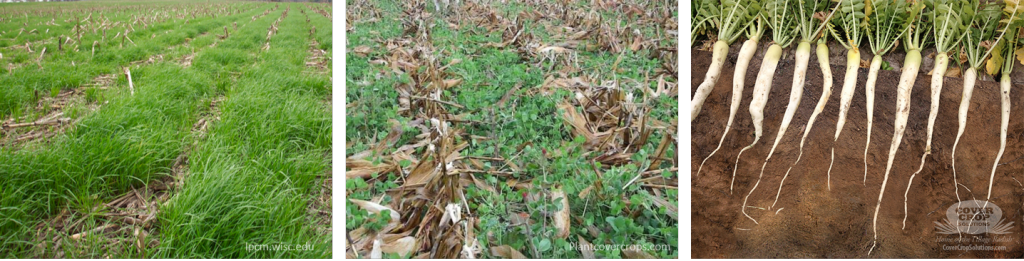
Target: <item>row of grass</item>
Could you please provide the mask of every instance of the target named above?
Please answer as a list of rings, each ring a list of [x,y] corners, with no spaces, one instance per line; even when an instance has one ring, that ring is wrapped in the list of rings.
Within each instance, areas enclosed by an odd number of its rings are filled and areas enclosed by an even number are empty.
[[[167,52],[168,47],[184,43],[188,39],[207,32],[216,33],[223,27],[237,21],[245,22],[250,17],[272,7],[267,4],[261,8],[248,8],[248,12],[214,18],[208,17],[198,17],[185,26],[179,19],[152,25],[147,29],[139,28],[133,33],[135,44],[128,44],[121,48],[120,42],[113,39],[108,31],[108,40],[97,49],[94,56],[91,52],[91,46],[81,46],[78,52],[66,49],[62,52],[57,51],[57,42],[51,42],[37,47],[36,54],[24,54],[3,58],[15,62],[22,60],[32,60],[31,64],[19,67],[11,72],[3,65],[0,71],[6,77],[0,77],[0,86],[5,86],[4,92],[0,92],[0,117],[11,116],[16,118],[22,116],[38,96],[53,95],[62,90],[75,88],[90,83],[97,75],[121,73],[120,66],[124,66],[133,61],[144,60],[151,56]],[[42,47],[46,47],[48,51],[42,62],[42,70],[34,64]],[[88,34],[81,41],[89,43],[103,36]]]
[[[207,18],[214,12],[230,10],[232,14],[239,11],[248,11],[259,6],[258,3],[211,4],[207,3],[184,3],[172,2],[164,3],[111,1],[100,7],[89,7],[96,2],[14,4],[0,8],[0,18],[4,19],[4,23],[0,24],[0,40],[0,49],[29,43],[46,42],[56,48],[56,42],[51,38],[62,35],[75,38],[75,25],[82,25],[83,43],[91,44],[92,40],[100,40],[103,35],[95,35],[91,27],[82,22],[92,14],[91,23],[106,21],[108,25],[121,22],[118,26],[107,30],[107,39],[120,43],[120,39],[112,39],[121,30],[135,28],[134,34],[151,31],[141,23],[135,23],[130,27],[137,17],[151,23],[155,17],[158,23],[149,25],[172,24],[184,24],[185,20],[191,20],[191,14],[197,12],[196,19]],[[29,33],[34,28],[37,32]],[[25,31],[18,35],[24,27]]]
[[[94,58],[91,53],[93,41],[98,41],[97,54],[121,52],[121,37],[113,38],[119,33],[123,32],[139,15],[146,15],[150,9],[116,12],[120,9],[112,9],[110,13],[103,11],[91,12],[94,16],[93,23],[101,19],[99,15],[103,14],[109,23],[122,23],[118,27],[108,30],[105,41],[100,29],[95,32],[91,29],[83,30],[82,42],[79,47],[79,53],[83,52],[87,55],[72,56],[76,53],[71,50],[61,52],[58,48],[57,37],[64,36],[73,38],[75,23],[66,23],[61,21],[59,26],[51,26],[45,25],[31,26],[25,31],[35,29],[40,31],[32,34],[25,33],[18,37],[17,32],[22,26],[18,23],[5,23],[2,27],[17,27],[13,28],[0,29],[9,33],[2,35],[13,39],[0,39],[0,46],[6,47],[5,55],[10,63],[19,64],[28,62],[34,64],[39,57],[39,53],[45,47],[49,55],[43,57],[44,66],[52,62],[67,62],[66,56],[73,58]],[[134,41],[149,40],[154,36],[164,37],[158,40],[173,40],[168,45],[184,41],[184,36],[174,41],[175,35],[162,36],[178,29],[195,27],[190,23],[201,23],[197,28],[200,34],[217,26],[206,23],[214,18],[209,14],[198,16],[196,20],[187,15],[183,18],[179,18],[177,13],[171,13],[172,18],[164,20],[146,27],[136,22],[135,31],[129,33],[129,37]],[[251,13],[256,10],[256,6],[250,4],[232,6],[226,10],[237,16],[231,20],[243,17],[235,12],[244,11]],[[187,14],[186,10],[202,10],[200,6],[168,6],[151,5],[153,9],[179,8],[182,14]],[[21,46],[29,42],[36,53],[32,54],[13,46]],[[48,15],[37,16],[33,14],[31,18],[48,21],[52,17]],[[107,54],[97,59],[101,62],[109,59],[112,54]],[[72,18],[72,13],[66,13],[58,19]],[[76,63],[90,62],[92,59],[78,59]],[[84,13],[73,12],[74,15],[83,16]],[[216,8],[210,8],[210,11],[222,11]],[[114,56],[114,60],[131,58],[121,58]],[[132,46],[131,42],[125,42],[125,45]],[[67,49],[72,49],[75,44],[71,44]],[[195,35],[184,32],[191,37]],[[109,52],[112,47],[114,52]],[[126,14],[117,15],[122,12]],[[190,24],[184,23],[188,20]]]
[[[311,9],[309,9],[316,6],[310,6],[310,8],[305,8],[304,9],[311,22],[311,25],[316,27],[316,33],[314,37],[319,44],[317,48],[328,51],[332,50],[332,21]],[[331,10],[329,3],[326,10]],[[309,4],[314,5],[316,4]]]
[[[317,185],[314,181],[319,176],[328,174],[329,160],[326,156],[331,146],[331,115],[328,107],[320,101],[330,91],[325,87],[330,85],[328,75],[304,74],[310,27],[298,10],[303,5],[291,4],[292,9],[280,25],[280,30],[271,40],[269,52],[261,52],[253,66],[245,66],[241,77],[226,90],[226,100],[220,104],[221,120],[213,125],[206,140],[201,143],[191,157],[190,174],[185,181],[185,188],[170,201],[160,214],[162,244],[155,257],[166,258],[323,258],[331,256],[331,235],[317,232],[315,221],[307,211]],[[290,251],[269,249],[255,250],[251,247],[275,247],[302,248]],[[238,52],[248,52],[248,46],[222,46],[228,49],[247,47]],[[317,21],[318,35],[323,26],[330,21]],[[240,35],[241,39],[264,36],[263,34]],[[239,45],[246,43],[262,44],[258,41],[238,41]]]
[[[109,100],[100,110],[87,116],[74,128],[44,146],[25,148],[17,151],[0,148],[0,175],[4,180],[0,187],[0,257],[24,257],[30,255],[35,243],[35,225],[67,208],[77,215],[85,215],[87,226],[102,222],[98,215],[105,210],[100,205],[135,187],[139,187],[151,180],[168,174],[173,161],[190,141],[191,129],[200,112],[208,110],[209,101],[218,93],[218,83],[227,64],[237,64],[237,69],[252,62],[265,28],[275,19],[273,14],[239,28],[241,37],[232,36],[216,48],[209,48],[198,53],[192,68],[184,69],[168,61],[133,69],[133,79],[137,89],[135,95],[128,94],[126,80],[122,76],[113,87],[101,94]],[[138,255],[130,248],[114,255]],[[85,252],[84,257],[99,257],[100,253]],[[233,47],[245,49],[228,50]],[[70,258],[75,253],[66,253]]]

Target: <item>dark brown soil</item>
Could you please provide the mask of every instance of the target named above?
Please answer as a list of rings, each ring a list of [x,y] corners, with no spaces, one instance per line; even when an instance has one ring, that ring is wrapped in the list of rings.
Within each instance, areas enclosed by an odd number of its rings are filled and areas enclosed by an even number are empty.
[[[765,170],[763,179],[749,199],[747,212],[761,224],[756,224],[741,214],[742,201],[757,180],[760,169],[778,132],[788,101],[794,69],[793,61],[786,57],[780,62],[765,111],[764,134],[759,143],[745,153],[739,162],[734,191],[730,193],[729,184],[738,152],[754,140],[754,129],[748,109],[761,55],[756,55],[747,71],[743,100],[733,126],[721,149],[705,165],[700,174],[695,174],[701,162],[717,145],[728,119],[736,52],[731,52],[720,79],[691,128],[692,218],[691,238],[692,258],[966,258],[970,257],[1021,258],[1024,254],[1024,158],[1024,89],[1020,83],[1013,83],[1011,117],[1006,149],[995,175],[991,202],[1002,208],[1004,218],[1015,223],[1008,236],[1009,242],[983,244],[970,242],[962,245],[1005,246],[1006,250],[986,251],[944,250],[943,246],[957,244],[937,241],[950,236],[937,233],[935,222],[943,221],[948,207],[958,202],[954,190],[951,153],[958,126],[957,113],[962,92],[962,79],[945,78],[933,142],[933,152],[927,159],[922,172],[915,177],[909,196],[906,229],[901,229],[904,212],[904,194],[910,177],[917,169],[924,151],[930,100],[930,77],[923,72],[919,75],[913,90],[909,123],[895,158],[878,218],[878,245],[871,255],[867,255],[872,242],[872,217],[879,194],[893,133],[898,71],[880,71],[877,83],[871,147],[867,156],[867,177],[864,185],[864,153],[866,125],[864,84],[868,69],[860,69],[857,88],[844,130],[836,143],[832,138],[835,133],[845,66],[832,64],[834,82],[832,95],[807,138],[803,157],[787,178],[776,206],[770,210],[784,173],[797,158],[800,137],[822,92],[822,74],[812,53],[803,97],[794,119]],[[962,184],[958,194],[962,200],[985,200],[992,166],[999,148],[1000,100],[998,82],[983,81],[976,85],[964,134],[957,149],[957,179]],[[692,50],[691,96],[705,76],[711,60],[709,52]],[[835,148],[835,161],[831,177],[831,192],[826,186],[826,176],[833,144]]]

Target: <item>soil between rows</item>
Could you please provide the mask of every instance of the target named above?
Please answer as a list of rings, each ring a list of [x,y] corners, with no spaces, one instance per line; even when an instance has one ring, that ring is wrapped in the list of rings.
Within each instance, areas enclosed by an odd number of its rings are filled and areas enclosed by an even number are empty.
[[[947,208],[959,201],[955,195],[951,154],[958,126],[957,115],[962,92],[962,78],[945,78],[932,144],[933,152],[927,159],[922,172],[915,177],[909,196],[906,229],[901,230],[904,213],[904,196],[910,176],[918,169],[927,138],[927,124],[930,102],[930,76],[923,72],[919,74],[912,92],[910,115],[906,132],[895,158],[878,218],[878,246],[867,256],[872,240],[872,217],[879,194],[893,133],[898,71],[880,71],[877,82],[871,144],[867,156],[867,177],[864,185],[864,154],[866,123],[864,84],[868,70],[861,67],[855,95],[841,136],[834,143],[845,65],[832,65],[833,93],[807,138],[802,159],[786,180],[775,208],[769,210],[779,189],[780,180],[797,157],[800,139],[808,120],[822,92],[822,73],[812,53],[803,95],[795,117],[766,167],[761,183],[749,198],[747,212],[761,224],[756,224],[740,213],[743,199],[757,180],[760,169],[778,133],[792,84],[794,61],[789,59],[780,61],[765,110],[764,135],[759,143],[745,153],[739,162],[734,191],[730,194],[729,185],[738,152],[754,140],[754,129],[748,109],[761,60],[755,56],[747,69],[742,103],[722,148],[696,173],[701,161],[716,148],[728,119],[736,54],[731,51],[717,84],[691,127],[691,196],[691,245],[693,258],[897,258],[988,257],[1003,258],[1024,256],[1024,138],[1024,83],[1015,83],[1011,92],[1012,108],[1005,151],[995,175],[991,202],[1002,209],[1002,217],[1014,224],[1009,234],[999,235],[996,243],[967,242],[959,245],[1005,246],[1005,250],[985,251],[943,250],[956,244],[939,240],[958,236],[940,234],[934,222],[944,222]],[[965,131],[957,148],[957,178],[961,200],[985,200],[992,166],[999,148],[1000,98],[998,82],[980,81],[975,86]],[[692,50],[691,97],[705,76],[711,61],[711,52]],[[826,186],[826,176],[833,144],[835,148],[835,160],[831,177],[831,192]],[[966,235],[990,239],[994,235]]]

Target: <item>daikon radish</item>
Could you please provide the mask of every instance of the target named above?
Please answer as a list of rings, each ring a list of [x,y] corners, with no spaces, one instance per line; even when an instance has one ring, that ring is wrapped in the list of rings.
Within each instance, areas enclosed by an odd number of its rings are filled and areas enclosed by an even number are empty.
[[[834,142],[837,141],[845,123],[855,90],[859,71],[860,57],[860,52],[859,47],[866,27],[863,21],[866,16],[865,11],[865,4],[864,0],[842,0],[839,4],[840,8],[839,25],[843,32],[844,36],[839,36],[836,30],[829,30],[848,51],[847,58],[847,63],[843,86],[840,95],[840,111],[837,123],[837,128],[834,137]],[[829,190],[831,190],[831,171],[834,160],[834,144],[831,154],[831,160],[827,174],[827,185]]]
[[[927,33],[928,29],[927,24],[915,18],[923,11],[923,2],[917,2],[911,9],[911,13],[910,18],[904,21],[914,22],[914,25],[907,36],[904,37],[907,54],[905,58],[903,70],[897,88],[897,110],[895,115],[893,140],[890,147],[887,165],[880,190],[879,197],[873,217],[872,223],[874,235],[871,249],[869,249],[868,256],[877,244],[877,220],[881,202],[883,198],[885,189],[894,158],[906,129],[910,111],[911,92],[917,77],[921,62],[921,56],[920,52],[923,47],[923,43],[927,42]]]
[[[1010,78],[1010,74],[1016,61],[1012,58],[1018,44],[1019,38],[1019,32],[1022,20],[1015,15],[1019,13],[1020,5],[1012,4],[1012,11],[1009,15],[1008,24],[1006,29],[1004,29],[1004,33],[1009,32],[1004,42],[996,47],[997,49],[1001,45],[1007,47],[1005,50],[996,50],[999,51],[1005,51],[1004,56],[1006,58],[1001,69],[1000,91],[1001,97],[1001,111],[1000,136],[1000,146],[991,171],[985,205],[981,208],[986,208],[991,198],[995,174],[1002,156],[1005,151],[1007,134],[1011,107],[1010,92],[1012,88],[1012,83]],[[1010,3],[1007,3],[1007,9],[1010,9]]]
[[[863,185],[866,186],[866,179],[868,170],[867,161],[867,156],[870,146],[873,122],[875,90],[878,73],[882,64],[882,56],[889,52],[896,44],[901,35],[907,32],[909,28],[909,23],[901,23],[902,19],[905,19],[907,15],[906,8],[907,2],[886,0],[870,2],[872,11],[869,15],[869,33],[867,33],[869,45],[874,55],[870,64],[867,80],[865,84],[867,124],[866,140],[864,154],[864,170]]]
[[[769,209],[773,208],[777,203],[783,186],[785,181],[792,169],[801,160],[804,145],[807,137],[817,117],[823,110],[827,102],[831,95],[833,82],[830,65],[828,62],[828,48],[824,41],[818,43],[816,53],[819,64],[823,74],[823,92],[811,116],[801,139],[798,157],[794,163],[788,169],[781,182],[775,200]]]
[[[955,1],[936,1],[932,3],[933,10],[926,16],[933,30],[937,54],[931,80],[931,98],[925,151],[922,156],[920,165],[917,171],[910,177],[905,195],[903,230],[906,226],[906,219],[908,215],[908,199],[913,180],[923,169],[926,158],[932,151],[931,145],[935,121],[937,117],[941,98],[942,85],[948,65],[949,57],[948,52],[955,51],[960,40],[966,35],[961,29],[969,26],[971,22],[961,15],[965,7],[963,2]]]
[[[795,4],[793,0],[771,0],[765,4],[765,9],[760,14],[763,21],[767,22],[772,31],[773,44],[769,47],[765,55],[753,89],[752,99],[749,109],[755,129],[755,139],[751,144],[745,147],[738,153],[730,186],[730,194],[732,193],[739,161],[743,153],[757,144],[763,134],[763,123],[764,115],[763,111],[770,93],[775,71],[782,52],[782,48],[791,44],[794,39],[794,29],[795,21],[790,5]],[[745,209],[741,210],[745,215]]]
[[[778,62],[781,57],[781,46],[773,44],[768,49],[763,59],[754,87],[752,100],[749,109],[755,130],[755,139],[751,144],[745,147],[738,153],[730,186],[730,195],[732,192],[739,160],[744,152],[756,145],[763,134],[763,120],[764,116],[763,111],[766,105],[772,82]]]
[[[799,106],[802,96],[810,54],[811,43],[817,41],[831,16],[839,9],[837,5],[828,16],[824,16],[820,13],[828,9],[829,2],[825,0],[817,1],[802,1],[796,6],[799,10],[797,29],[801,39],[796,51],[796,63],[792,87],[790,95],[790,101],[774,143],[762,167],[762,172],[759,176],[763,176],[764,169],[787,130]],[[822,40],[819,44],[818,53],[819,62],[828,68],[827,59],[827,48]],[[779,190],[775,201],[769,210],[776,204],[782,188],[789,172],[787,171],[780,182]],[[826,92],[830,95],[831,90],[823,91],[823,96],[816,107],[823,108],[827,99]],[[815,114],[810,120],[806,128],[804,138],[812,125]],[[803,142],[801,141],[801,155]],[[816,109],[816,113],[821,111]],[[747,198],[752,193],[752,189]]]
[[[871,139],[872,128],[874,109],[875,86],[876,86],[878,71],[880,70],[882,59],[881,60],[882,54],[876,53],[869,67],[869,71],[867,81],[865,84],[866,106],[867,123],[866,136],[864,155],[864,174],[862,183],[865,187],[868,168],[867,163],[867,155],[869,150]]]
[[[757,182],[744,199],[743,205],[745,210],[746,203],[749,197],[757,187],[764,173],[764,169],[774,152],[779,142],[784,135],[788,125],[795,114],[796,109],[799,105],[803,89],[804,78],[810,54],[810,43],[806,42],[801,42],[798,46],[796,52],[796,71],[794,74],[794,82],[790,96],[790,101],[780,127],[780,130],[770,151],[762,166]],[[799,73],[802,69],[803,73]],[[747,215],[748,219],[751,216]]]
[[[721,148],[728,133],[732,126],[735,116],[739,109],[742,99],[743,90],[747,68],[756,50],[757,44],[764,31],[763,23],[758,22],[755,27],[753,24],[748,32],[748,39],[741,47],[734,72],[732,96],[730,108],[730,114],[724,131],[718,145],[701,163],[695,175],[699,177],[700,172],[705,162],[709,159]]]
[[[843,87],[840,98],[840,113],[836,131],[834,137],[834,143],[837,142],[846,120],[846,116],[849,110],[855,90],[860,57],[859,50],[855,48],[849,50],[847,58],[847,70]],[[831,150],[831,152],[829,168],[827,172],[827,186],[830,192],[831,188],[831,171],[834,163],[835,149],[834,144]]]
[[[763,17],[769,24],[773,32],[773,39],[774,43],[769,50],[776,49],[781,55],[781,49],[794,41],[795,14],[792,10],[797,1],[791,0],[770,0],[765,5]],[[761,72],[755,85],[753,99],[751,103],[750,110],[755,126],[756,137],[754,143],[743,149],[741,153],[756,144],[759,138],[763,122],[763,109],[766,104],[770,91],[771,79],[761,82]],[[801,42],[797,49],[797,60],[796,71],[806,71],[807,61],[809,57],[810,45],[806,42]],[[793,88],[790,99],[791,104],[795,101],[798,105],[800,96],[802,96],[802,88],[804,80],[798,74],[794,74],[794,81]],[[740,212],[756,223],[758,222],[746,213],[746,202],[750,195],[748,192]],[[761,181],[761,174],[758,179],[751,191],[755,190]],[[778,61],[778,57],[773,57],[775,65]],[[787,125],[787,120],[783,119],[783,125]],[[739,155],[736,160],[738,166]],[[758,86],[764,82],[764,86]],[[763,166],[761,173],[763,176]]]
[[[699,113],[704,102],[710,94],[718,80],[723,66],[728,53],[729,45],[738,38],[745,28],[753,22],[755,16],[759,14],[760,10],[760,6],[757,1],[749,0],[722,0],[719,11],[712,24],[719,25],[718,40],[713,47],[712,62],[703,82],[698,87],[691,102],[693,106],[691,113],[691,121],[693,121]]]
[[[790,173],[797,164],[800,163],[800,159],[804,157],[804,144],[807,140],[807,135],[811,133],[811,127],[814,127],[814,122],[824,109],[833,90],[833,77],[831,77],[831,67],[828,61],[828,47],[825,43],[829,34],[821,34],[821,39],[818,40],[817,54],[818,58],[818,66],[821,70],[822,77],[821,96],[818,100],[810,119],[807,120],[807,125],[804,129],[804,134],[800,139],[800,154],[797,155],[797,161],[794,162],[782,177],[782,181],[778,182],[778,190],[775,194],[775,200],[768,209],[773,209],[778,202],[778,199],[782,193],[782,187],[785,183],[785,179],[790,177]],[[801,25],[801,32],[809,32],[813,27],[813,20],[808,21],[806,20]],[[843,9],[841,2],[826,16],[821,18],[821,20],[829,20],[838,10]],[[825,29],[830,29],[829,24],[824,22],[815,34]],[[805,14],[814,10],[813,8],[808,8],[801,8],[802,14]],[[775,141],[777,145],[778,140],[776,137]],[[771,153],[767,156],[771,159]],[[854,8],[847,8],[852,11]],[[779,132],[780,136],[784,131]],[[765,161],[766,166],[768,161]],[[783,125],[785,124],[783,119]]]
[[[966,54],[969,68],[965,70],[963,78],[963,92],[958,112],[958,129],[952,152],[952,163],[954,183],[954,191],[957,198],[957,202],[961,202],[958,191],[959,185],[956,172],[956,151],[960,138],[965,130],[971,97],[977,80],[978,70],[993,50],[1000,51],[996,46],[1003,40],[1006,30],[1001,33],[998,38],[992,41],[997,31],[999,20],[1002,14],[999,4],[994,3],[986,4],[979,12],[972,9],[964,9],[972,11],[964,13],[976,13],[972,20],[971,27],[966,30],[967,38],[963,41],[964,53]],[[1015,18],[1015,14],[1011,14],[1011,20]],[[978,8],[973,5],[969,8]]]

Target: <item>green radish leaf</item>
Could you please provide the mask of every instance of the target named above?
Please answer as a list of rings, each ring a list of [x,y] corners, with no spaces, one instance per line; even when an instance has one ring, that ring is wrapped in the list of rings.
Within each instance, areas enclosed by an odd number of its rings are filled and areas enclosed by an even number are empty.
[[[537,248],[538,251],[543,252],[551,249],[552,248],[552,244],[550,239],[546,238],[542,238],[538,243]]]

